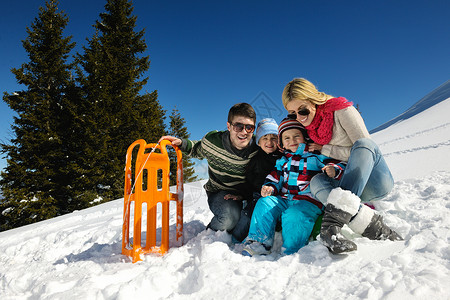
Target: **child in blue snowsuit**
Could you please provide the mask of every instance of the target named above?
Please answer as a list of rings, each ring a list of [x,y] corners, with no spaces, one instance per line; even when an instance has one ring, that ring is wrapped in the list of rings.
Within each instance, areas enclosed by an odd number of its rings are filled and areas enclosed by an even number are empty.
[[[276,223],[281,218],[284,254],[290,254],[294,253],[307,244],[308,240],[318,216],[322,213],[324,207],[322,203],[312,197],[309,187],[311,178],[322,171],[332,178],[339,179],[345,167],[345,163],[337,161],[326,156],[309,152],[305,140],[306,133],[302,125],[297,120],[289,119],[283,119],[278,128],[279,145],[284,149],[283,156],[277,160],[275,168],[266,178],[264,185],[261,190],[261,198],[257,201],[251,220],[249,233],[245,241],[245,247],[241,254],[249,256],[268,254],[272,246]]]
[[[246,237],[250,226],[251,216],[257,200],[261,197],[260,193],[262,185],[264,184],[265,178],[270,172],[278,159],[283,155],[278,147],[278,125],[273,118],[265,118],[258,123],[256,130],[255,139],[258,146],[258,150],[255,155],[251,158],[246,168],[245,174],[246,178],[245,184],[242,188],[244,196],[244,199],[248,199],[245,206],[241,211],[241,216],[236,227],[243,229],[238,232],[234,231],[232,237],[234,242],[239,243],[243,241]]]

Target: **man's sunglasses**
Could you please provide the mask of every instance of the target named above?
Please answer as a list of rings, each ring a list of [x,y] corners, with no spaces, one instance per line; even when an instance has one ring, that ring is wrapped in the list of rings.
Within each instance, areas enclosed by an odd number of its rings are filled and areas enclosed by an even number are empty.
[[[254,125],[238,123],[229,123],[232,125],[235,132],[241,132],[245,127],[245,131],[248,133],[250,133],[254,132],[255,128],[255,126]]]
[[[304,116],[306,116],[310,114],[310,110],[307,108],[302,108],[302,109],[297,112],[296,112],[289,114],[288,113],[288,118],[293,119],[297,119],[297,115]]]

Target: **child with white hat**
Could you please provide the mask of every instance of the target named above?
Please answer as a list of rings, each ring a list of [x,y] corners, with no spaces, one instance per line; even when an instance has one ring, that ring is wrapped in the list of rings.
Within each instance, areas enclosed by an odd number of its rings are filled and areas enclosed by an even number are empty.
[[[260,192],[265,179],[275,165],[276,161],[280,158],[282,154],[278,146],[278,123],[272,118],[265,118],[258,123],[255,136],[256,144],[259,146],[256,155],[252,157],[246,169],[246,181],[244,189],[246,190],[246,194],[245,199],[248,199],[245,207],[242,211],[239,223],[246,223],[239,226],[241,228],[247,228],[246,232],[242,232],[242,236],[239,237],[235,235],[235,239],[240,242],[247,236],[250,224],[251,216],[257,200],[261,197]]]

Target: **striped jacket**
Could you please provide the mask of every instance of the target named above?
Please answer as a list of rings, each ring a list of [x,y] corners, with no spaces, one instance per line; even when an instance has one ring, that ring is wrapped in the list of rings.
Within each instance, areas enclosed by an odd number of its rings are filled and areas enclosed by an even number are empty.
[[[238,150],[231,145],[229,131],[211,131],[204,136],[201,141],[194,141],[183,139],[181,147],[182,152],[193,158],[206,159],[208,163],[208,171],[209,179],[204,187],[207,192],[217,192],[223,190],[228,191],[231,193],[244,196],[245,178],[246,168],[251,158],[256,155],[258,149],[253,138],[248,147],[242,150]]]
[[[289,200],[306,200],[316,205],[322,209],[324,205],[312,197],[310,190],[310,181],[313,176],[321,172],[321,169],[326,165],[333,165],[336,171],[336,175],[335,179],[340,179],[343,173],[346,163],[337,161],[321,154],[308,153],[306,144],[300,144],[296,152],[285,151],[282,158],[278,159],[274,169],[266,178],[264,185],[271,185],[274,189],[274,194]]]

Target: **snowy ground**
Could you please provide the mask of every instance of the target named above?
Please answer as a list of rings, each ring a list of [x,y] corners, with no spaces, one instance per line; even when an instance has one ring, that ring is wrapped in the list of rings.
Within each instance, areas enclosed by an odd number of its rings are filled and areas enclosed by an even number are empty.
[[[450,119],[448,115],[450,111],[450,99],[431,107],[411,118],[392,125],[385,130],[372,134],[372,138],[377,142],[381,149],[387,162],[391,169],[395,179],[398,180],[409,178],[421,178],[437,170],[445,170],[450,171]]]
[[[184,246],[171,248],[165,256],[145,255],[143,261],[133,264],[121,254],[123,199],[114,201],[60,217],[0,233],[0,299],[244,299],[450,299],[450,181],[448,129],[445,113],[449,111],[450,99],[415,117],[407,120],[406,127],[396,124],[374,135],[374,139],[379,143],[396,178],[394,190],[388,197],[375,203],[376,209],[385,217],[385,221],[405,238],[405,242],[372,241],[354,235],[348,228],[344,228],[347,235],[352,236],[358,245],[358,252],[347,255],[333,256],[319,242],[314,241],[293,255],[285,256],[277,252],[264,257],[249,258],[241,255],[242,245],[232,245],[229,234],[204,230],[212,215],[206,204],[206,196],[199,182],[185,185],[184,226]],[[171,225],[172,240],[175,227]]]

